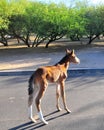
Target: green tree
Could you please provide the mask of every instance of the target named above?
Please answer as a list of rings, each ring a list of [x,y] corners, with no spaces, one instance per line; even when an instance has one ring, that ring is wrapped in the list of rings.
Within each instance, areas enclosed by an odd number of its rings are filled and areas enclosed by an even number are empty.
[[[57,6],[53,4],[52,5],[50,4],[48,8],[49,12],[47,13],[51,16],[49,16],[49,20],[48,20],[49,22],[47,27],[46,30],[47,34],[46,32],[48,39],[48,43],[47,41],[46,48],[47,48],[50,43],[61,38],[67,34],[70,23],[68,22],[70,22],[69,19],[68,9],[65,5],[61,4],[59,5],[61,6]],[[44,23],[47,24],[47,23],[48,22]],[[46,20],[47,22],[47,19]]]
[[[8,41],[7,43],[8,38],[6,36],[8,28],[9,22],[8,18],[10,14],[8,6],[9,6],[9,5],[6,0],[1,0],[0,3],[0,41],[4,46],[8,46]]]
[[[41,15],[39,27],[38,26],[37,33],[38,35],[45,40],[47,40],[46,47],[47,49],[49,45],[52,42],[61,38],[65,35],[66,35],[67,31],[67,27],[68,23],[67,25],[68,17],[68,12],[67,8],[63,5],[57,6],[58,5],[51,3],[53,4],[47,5],[44,7],[44,10],[42,10]]]
[[[29,6],[29,3],[25,0],[21,0],[23,1],[19,1],[15,2],[15,1],[10,2],[10,6],[11,4],[10,8],[12,13],[10,17],[9,18],[10,23],[9,24],[9,31],[10,35],[12,35],[16,38],[22,40],[29,48],[30,46],[29,41],[30,31],[31,31],[29,27],[27,26],[29,26],[29,22],[28,18],[26,14],[26,10],[25,12],[27,6]]]
[[[44,16],[44,12],[46,5],[38,2],[31,2],[30,4],[26,9],[26,16],[27,18],[26,27],[29,31],[30,30],[31,33],[34,34],[34,40],[32,44],[32,46],[33,48],[36,43],[36,45],[42,42],[44,38],[40,35],[41,24],[44,24],[42,23]]]
[[[80,38],[82,38],[85,33],[85,29],[86,19],[84,16],[85,8],[79,8],[81,9],[74,8],[69,10],[70,15],[69,20],[70,18],[70,26],[67,36],[70,37],[71,40],[80,40]]]
[[[69,17],[70,21],[70,26],[67,36],[71,38],[70,39],[73,41],[74,40],[79,40],[84,36],[82,35],[86,35],[86,31],[85,27],[87,19],[85,16],[87,6],[88,8],[89,6],[88,1],[86,0],[82,0],[84,1],[73,1],[75,2],[74,7],[73,6],[70,10],[69,8],[70,19]]]
[[[10,0],[9,2],[6,0],[1,0],[0,3],[0,42],[4,44],[3,45],[7,46],[8,44],[8,36],[14,37],[21,40],[29,47],[30,47],[30,36],[34,34],[34,39],[32,43],[33,48],[35,45],[37,46],[43,42],[47,43],[46,44],[46,48],[48,47],[50,43],[63,37],[63,36],[67,36],[71,38],[73,40],[80,40],[80,38],[84,35],[88,36],[89,40],[88,44],[91,44],[92,41],[101,34],[104,34],[104,16],[103,18],[104,10],[104,5],[99,5],[95,7],[91,5],[87,4],[87,0],[77,2],[71,7],[67,7],[66,5],[62,4],[58,4],[52,3],[48,4],[35,1],[21,0]]]
[[[85,16],[87,19],[85,27],[86,31],[86,33],[89,39],[88,44],[91,44],[93,40],[97,38],[98,37],[100,37],[98,36],[104,32],[104,16],[103,18],[104,10],[104,6],[99,6],[97,7],[91,7],[86,10],[86,12]]]

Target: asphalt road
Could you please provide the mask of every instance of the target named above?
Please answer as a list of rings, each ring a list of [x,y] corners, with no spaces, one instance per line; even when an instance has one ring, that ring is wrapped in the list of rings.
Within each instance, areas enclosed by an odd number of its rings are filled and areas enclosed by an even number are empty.
[[[21,75],[23,76],[0,76],[0,130],[31,130],[35,129],[42,130],[104,130],[104,75],[100,76],[85,76],[75,77],[69,78],[66,82],[66,87],[67,103],[70,108],[72,112],[71,114],[67,114],[64,110],[60,112],[56,112],[55,101],[55,85],[53,84],[49,85],[49,86],[43,99],[42,103],[42,107],[45,118],[49,123],[48,125],[44,125],[38,120],[37,119],[37,123],[31,123],[28,118],[27,109],[27,97],[28,99],[27,92],[27,81],[29,77],[30,76],[25,76]],[[37,113],[34,106],[34,114],[38,114]],[[63,109],[63,105],[61,104],[61,105]]]

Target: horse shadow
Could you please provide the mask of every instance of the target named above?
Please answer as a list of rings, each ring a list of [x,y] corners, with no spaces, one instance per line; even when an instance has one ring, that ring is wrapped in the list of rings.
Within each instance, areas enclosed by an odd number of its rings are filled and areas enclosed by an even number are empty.
[[[27,122],[23,124],[17,126],[9,129],[10,130],[30,130],[37,129],[46,125],[41,122],[37,123],[34,123],[30,121],[31,122]],[[50,121],[58,118],[64,116],[68,114],[66,111],[66,113],[62,113],[57,115],[53,115],[60,112],[59,111],[56,111],[52,112],[44,116],[45,117],[53,116],[47,119],[46,120],[46,121]]]

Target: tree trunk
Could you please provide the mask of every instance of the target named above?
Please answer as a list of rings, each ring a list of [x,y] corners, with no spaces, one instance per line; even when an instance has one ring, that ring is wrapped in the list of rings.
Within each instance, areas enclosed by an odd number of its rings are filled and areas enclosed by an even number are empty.
[[[46,48],[48,48],[50,43],[54,41],[56,41],[51,39],[46,43],[45,49]]]
[[[50,42],[49,40],[46,44],[45,48],[49,48],[48,47],[50,43]]]
[[[88,45],[91,45],[92,41],[96,39],[99,35],[99,34],[94,37],[90,36],[90,38],[88,42]]]
[[[46,44],[45,48],[48,48],[50,43],[57,40],[61,39],[64,35],[61,35],[61,36],[57,38],[57,36],[51,37],[51,38]]]
[[[28,46],[26,47],[30,47],[30,45],[28,41],[28,39],[27,38],[25,44]]]
[[[41,43],[42,42],[37,42],[35,47],[38,47]]]
[[[92,37],[91,36],[88,42],[88,45],[90,45],[93,40],[92,41]]]
[[[6,37],[5,39],[5,35],[2,33],[1,32],[1,37],[0,41],[4,46],[8,46],[8,42]]]
[[[8,42],[7,39],[4,38],[1,40],[0,41],[4,46],[8,46]]]
[[[32,47],[34,47],[35,43],[35,39],[32,44]]]
[[[80,41],[79,35],[77,34],[76,36],[78,41]]]
[[[7,40],[3,41],[0,41],[0,44],[1,42],[4,46],[8,46],[8,44]]]
[[[20,40],[21,39],[17,38],[16,37],[18,44],[20,44]]]
[[[29,40],[29,32],[26,37],[26,42],[25,42],[28,47],[30,47]]]
[[[34,47],[34,45],[35,45],[38,38],[38,36],[37,34],[32,44],[32,47]]]
[[[3,42],[4,46],[8,46],[8,44],[7,39],[4,44]]]
[[[44,42],[45,39],[46,41],[46,36],[44,39],[43,37],[40,41],[38,38],[36,45],[37,48],[42,42]]]

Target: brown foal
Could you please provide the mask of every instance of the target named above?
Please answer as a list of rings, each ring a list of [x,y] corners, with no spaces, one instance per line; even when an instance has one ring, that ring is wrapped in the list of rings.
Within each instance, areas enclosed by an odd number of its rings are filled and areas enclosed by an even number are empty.
[[[71,112],[68,108],[66,103],[65,86],[65,80],[67,77],[67,71],[70,63],[80,63],[79,57],[78,59],[76,55],[75,54],[73,49],[72,51],[67,49],[66,51],[66,55],[56,64],[52,66],[45,66],[37,69],[32,75],[29,80],[28,95],[29,93],[28,103],[29,113],[29,117],[31,121],[35,122],[37,121],[33,118],[32,109],[33,98],[35,97],[35,101],[36,105],[40,120],[45,124],[48,124],[48,122],[44,119],[41,108],[41,100],[45,93],[46,89],[48,85],[48,82],[52,82],[57,84],[56,91],[56,100],[57,98],[56,105],[57,109],[60,111],[61,109],[59,105],[59,100],[60,94],[61,94],[63,102],[64,107],[67,112],[69,113]]]

